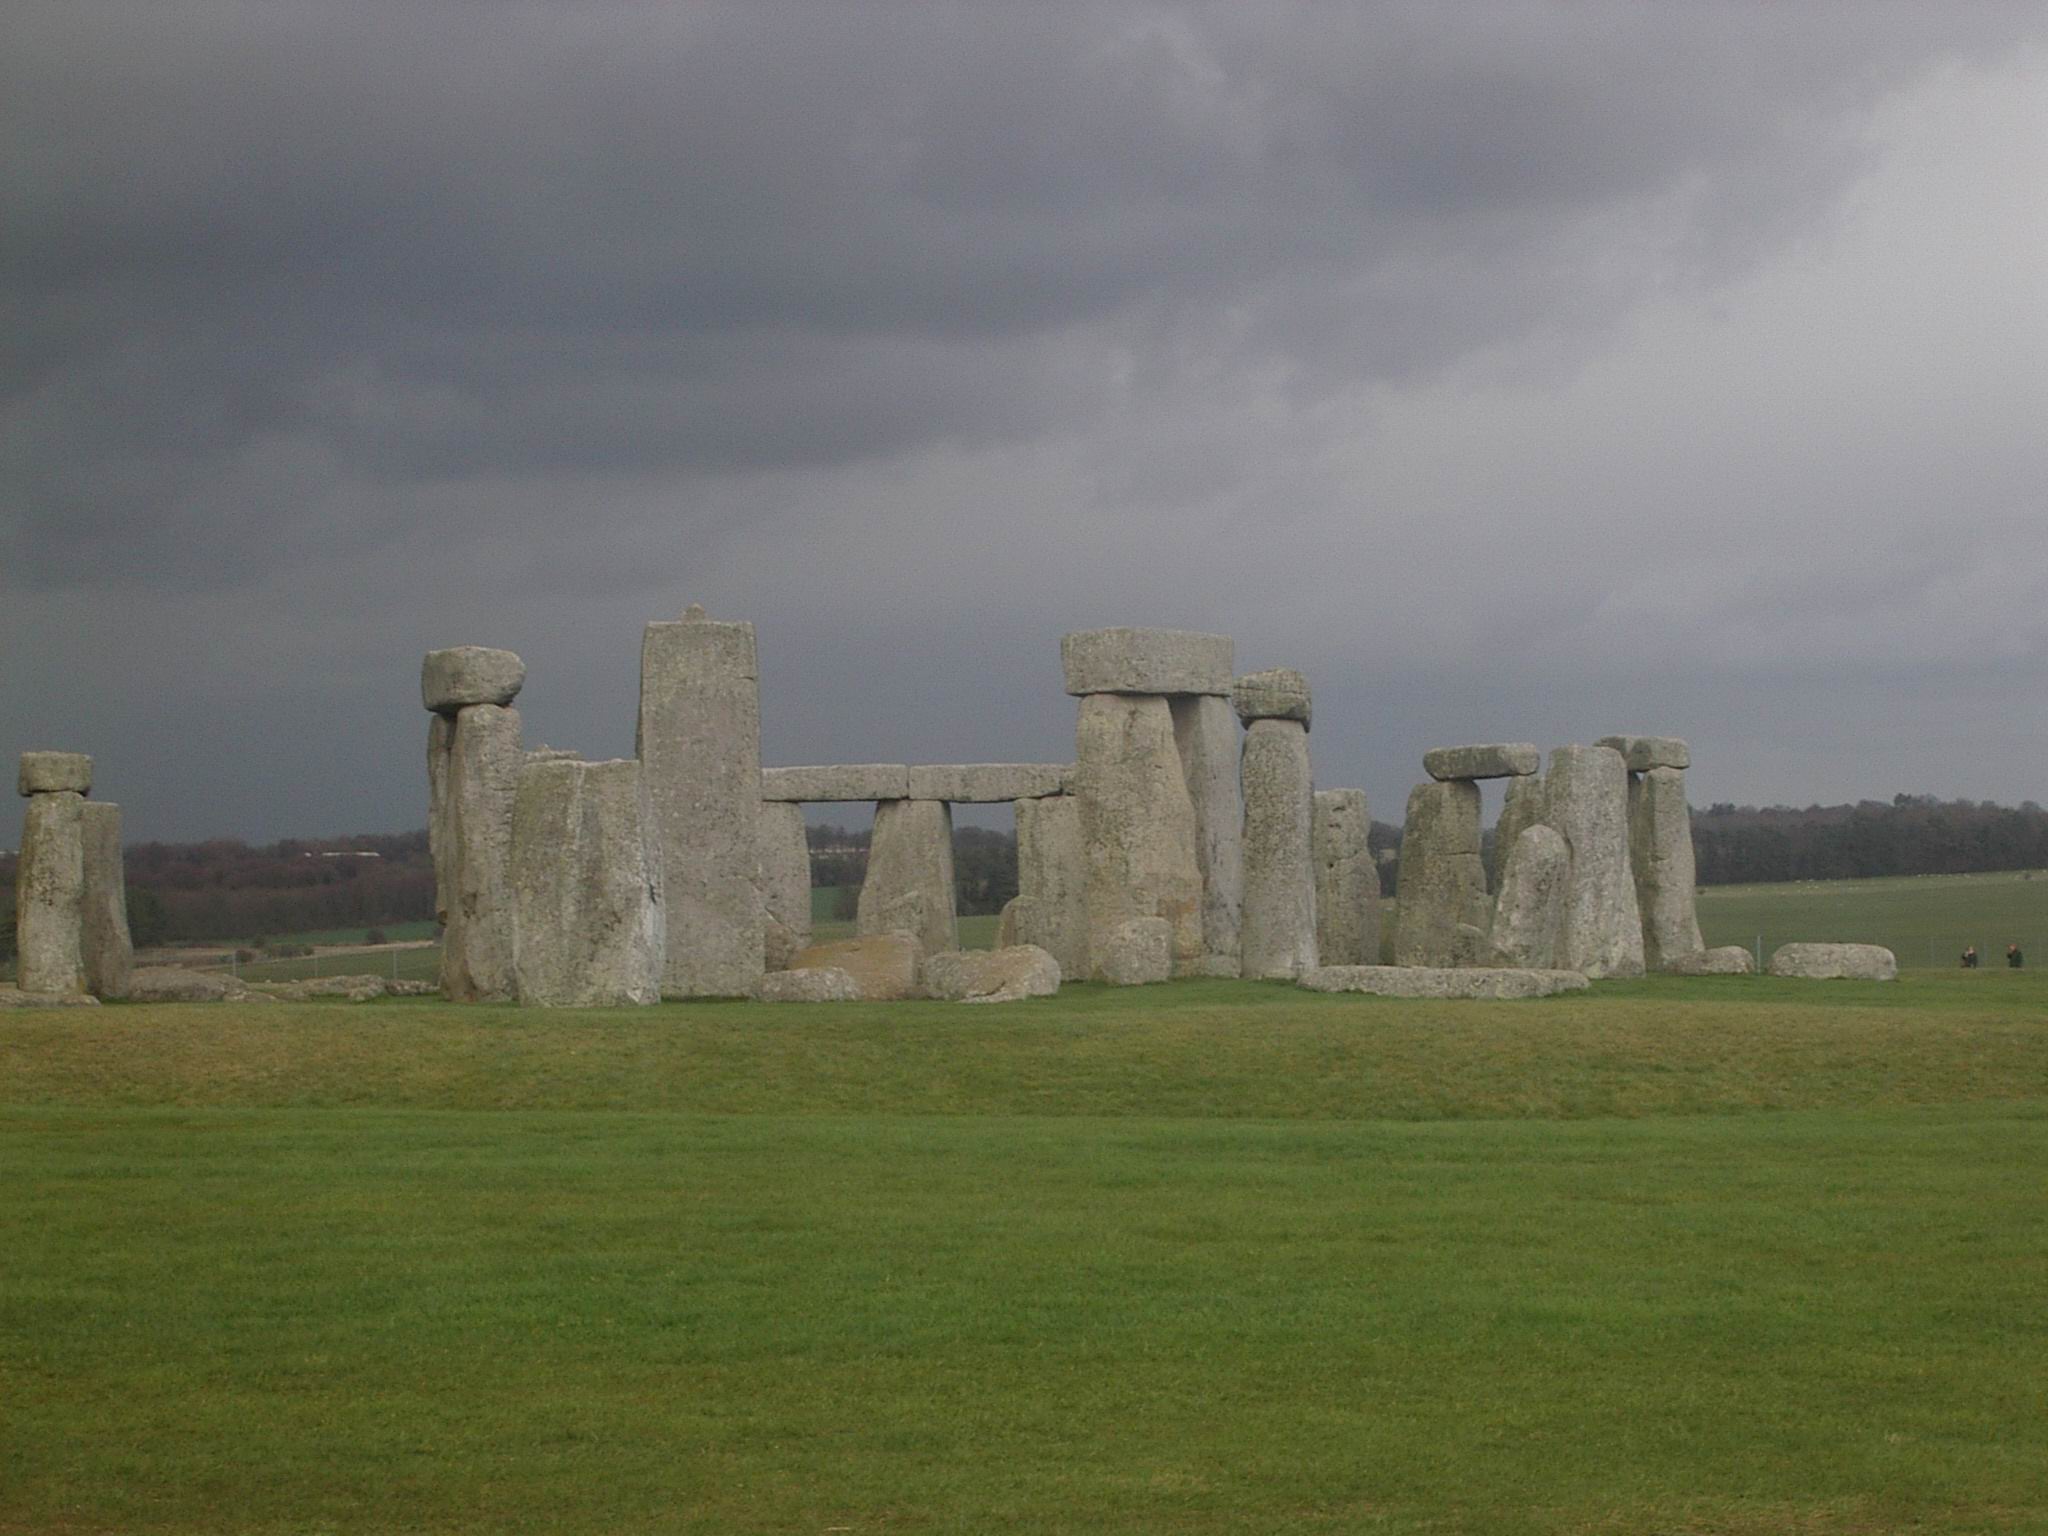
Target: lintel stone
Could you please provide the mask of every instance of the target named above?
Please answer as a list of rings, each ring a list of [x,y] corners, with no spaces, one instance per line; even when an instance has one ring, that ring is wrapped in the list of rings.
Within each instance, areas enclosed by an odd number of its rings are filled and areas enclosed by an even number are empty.
[[[908,799],[937,800],[958,803],[995,803],[1047,797],[1062,793],[1070,764],[1006,764],[915,765],[908,768]]]
[[[802,802],[834,802],[879,801],[911,798],[908,766],[901,764],[852,764],[765,768],[761,774],[763,800]]]
[[[437,713],[452,713],[476,704],[509,705],[523,686],[526,665],[513,651],[477,646],[460,646],[427,652],[422,663],[421,685],[424,708]]]
[[[1306,678],[1300,671],[1287,668],[1277,668],[1249,674],[1236,679],[1232,689],[1232,701],[1240,720],[1247,725],[1259,719],[1295,720],[1307,727],[1311,724],[1311,694]]]
[[[26,751],[19,756],[18,793],[24,797],[45,793],[62,792],[89,793],[92,781],[92,758],[87,754],[56,751]]]
[[[1690,765],[1689,746],[1684,740],[1672,737],[1615,735],[1601,738],[1597,744],[1620,751],[1630,772],[1641,773],[1657,768],[1687,769]]]
[[[1077,697],[1093,694],[1181,695],[1229,695],[1234,675],[1234,642],[1227,636],[1166,629],[1116,627],[1068,634],[1062,638],[1061,650],[1066,692]]]
[[[1497,743],[1438,748],[1425,753],[1424,770],[1437,781],[1470,780],[1523,777],[1535,774],[1541,769],[1541,751],[1536,745],[1527,743]]]

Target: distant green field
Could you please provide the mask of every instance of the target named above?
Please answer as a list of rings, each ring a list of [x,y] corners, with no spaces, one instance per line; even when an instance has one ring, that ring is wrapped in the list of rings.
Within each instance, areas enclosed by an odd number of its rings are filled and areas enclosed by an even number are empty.
[[[435,938],[438,926],[431,921],[418,922],[316,930],[265,935],[272,942],[322,946],[363,944],[370,931],[380,931],[387,942],[404,942]]]
[[[1956,876],[1922,876],[1869,880],[1703,888],[1697,900],[1703,933],[1709,946],[1736,944],[1754,948],[1760,937],[1765,960],[1779,944],[1796,941],[1875,943],[1891,949],[1904,969],[1954,967],[1964,946],[1975,943],[1984,966],[2003,966],[2006,945],[2018,942],[2030,965],[2048,965],[2048,872],[2032,871]]]

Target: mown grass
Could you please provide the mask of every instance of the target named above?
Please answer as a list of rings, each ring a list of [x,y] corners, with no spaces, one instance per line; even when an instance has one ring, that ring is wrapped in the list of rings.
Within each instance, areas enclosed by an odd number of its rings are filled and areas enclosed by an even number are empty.
[[[1965,945],[1976,944],[1983,967],[2003,967],[2006,945],[2017,942],[2031,964],[2048,964],[2048,872],[2027,871],[1955,876],[1919,876],[1867,880],[1705,887],[1697,897],[1701,926],[1708,945],[1736,944],[1754,948],[1760,935],[1765,961],[1778,945],[1792,941],[1873,943],[1892,949],[1902,968],[1954,969]]]

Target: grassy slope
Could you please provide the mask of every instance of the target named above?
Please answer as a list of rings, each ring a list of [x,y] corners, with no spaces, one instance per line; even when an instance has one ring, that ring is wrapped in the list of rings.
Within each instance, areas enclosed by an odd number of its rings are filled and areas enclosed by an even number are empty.
[[[1794,940],[1864,942],[1891,947],[1904,968],[1953,968],[1965,944],[1976,943],[1985,966],[2002,965],[2006,944],[2019,942],[2033,964],[2048,964],[2048,875],[2035,871],[1961,876],[1925,876],[1872,880],[1704,888],[1697,899],[1702,927],[1708,945],[1739,944],[1750,948],[1762,934],[1765,959],[1777,945]]]

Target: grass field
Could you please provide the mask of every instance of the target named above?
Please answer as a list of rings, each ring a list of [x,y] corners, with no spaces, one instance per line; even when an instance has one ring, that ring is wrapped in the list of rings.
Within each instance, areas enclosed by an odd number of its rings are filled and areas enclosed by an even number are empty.
[[[1117,991],[1089,986],[1009,1007],[683,1005],[571,1015],[407,1002],[0,1015],[0,1531],[1384,1532],[2010,1532],[2048,1530],[2048,982],[2002,971],[1914,976],[1893,986],[1659,978],[1531,1004],[1415,1004],[1216,981]]]
[[[1955,876],[1922,876],[1867,880],[1702,888],[1697,905],[1708,945],[1739,944],[1752,948],[1761,934],[1765,960],[1777,945],[1794,940],[1876,943],[1893,950],[1903,968],[1953,968],[1966,944],[1976,944],[1984,966],[2002,965],[2007,944],[2018,942],[2031,963],[2048,964],[2048,872],[2031,871]]]

